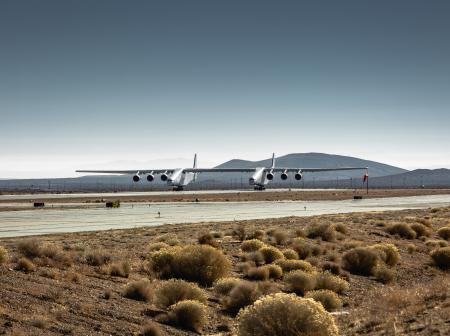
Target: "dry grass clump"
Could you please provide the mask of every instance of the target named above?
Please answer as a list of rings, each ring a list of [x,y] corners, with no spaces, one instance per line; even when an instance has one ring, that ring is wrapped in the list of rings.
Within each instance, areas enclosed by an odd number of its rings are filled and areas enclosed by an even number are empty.
[[[173,247],[149,254],[150,261],[153,271],[163,278],[177,278],[195,282],[205,286],[211,286],[217,280],[228,275],[231,269],[231,261],[219,250],[207,245],[189,245],[182,247]]]
[[[265,233],[263,230],[256,230],[246,236],[248,237],[246,238],[251,239],[257,239],[262,241],[264,239]]]
[[[285,244],[288,239],[288,233],[282,230],[275,230],[272,234],[273,239],[274,237],[275,242],[277,245],[281,245]]]
[[[429,237],[431,234],[431,230],[426,226],[420,223],[414,223],[410,225],[411,229],[415,231],[417,239],[419,237]]]
[[[153,252],[161,250],[161,249],[169,247],[169,245],[167,243],[163,242],[152,242],[154,243],[150,243],[146,246],[146,250],[149,252]]]
[[[283,274],[283,271],[281,267],[277,265],[273,264],[268,264],[270,265],[265,265],[261,267],[264,268],[268,270],[269,274],[269,279],[277,280],[282,278]]]
[[[287,273],[296,270],[301,270],[307,272],[312,272],[316,269],[308,262],[303,260],[301,260],[282,259],[276,261],[276,265],[280,266],[282,268],[283,272]]]
[[[417,247],[413,244],[408,244],[407,246],[407,250],[409,254],[412,254],[417,251]]]
[[[241,246],[241,250],[244,252],[254,252],[265,246],[265,245],[261,240],[257,239],[252,239],[250,240],[246,240],[242,242]]]
[[[196,284],[187,282],[183,280],[174,279],[162,282],[156,289],[155,292],[155,300],[158,306],[165,308],[184,300],[195,300],[205,304],[207,301],[207,296],[205,292]]]
[[[437,232],[438,236],[445,240],[450,240],[450,226],[446,226],[448,227],[443,227],[438,230]]]
[[[242,242],[243,241],[247,238],[247,234],[245,226],[243,224],[239,224],[234,227],[232,232],[232,236],[236,238]]]
[[[434,240],[430,239],[430,240],[425,241],[425,245],[430,248],[432,248],[447,247],[448,245],[447,241],[443,240]]]
[[[271,246],[266,246],[264,247],[263,247],[258,250],[262,255],[266,264],[268,264],[272,263],[277,260],[281,259],[285,259],[283,254],[278,248]]]
[[[128,278],[131,268],[128,262],[126,261],[121,261],[123,262],[118,262],[110,264],[106,270],[106,273],[112,276],[122,277],[124,278]]]
[[[325,241],[331,242],[335,241],[337,236],[336,231],[335,225],[328,223],[322,223],[320,224],[313,224],[307,227],[306,234],[308,238],[320,238]]]
[[[142,330],[139,334],[139,336],[161,336],[163,335],[160,328],[159,327],[156,323],[150,322],[152,323],[147,323],[142,329]]]
[[[335,223],[335,230],[340,233],[344,235],[346,235],[348,231],[347,226],[345,224],[341,223],[337,223],[336,225]]]
[[[8,251],[2,246],[0,246],[0,264],[2,264],[6,262],[8,255]]]
[[[154,296],[154,292],[150,281],[146,279],[141,280],[132,282],[127,284],[123,291],[122,295],[127,298],[139,301],[151,302]]]
[[[268,280],[270,275],[268,269],[264,267],[252,267],[248,269],[245,275],[246,278],[252,280]]]
[[[317,283],[317,279],[316,274],[312,273],[308,273],[300,270],[296,270],[288,273],[284,276],[284,282],[287,284],[289,292],[293,292],[299,295],[303,295],[307,292],[315,289]]]
[[[221,301],[227,311],[235,315],[240,309],[249,305],[255,302],[261,296],[277,292],[278,290],[273,284],[265,282],[261,282],[257,283],[242,280],[236,284],[226,297]]]
[[[80,274],[72,271],[70,271],[66,273],[65,277],[66,281],[74,283],[80,283],[81,278]]]
[[[43,254],[42,253],[41,245],[39,241],[35,239],[29,239],[31,240],[27,240],[21,241],[18,245],[18,249],[19,253],[28,258],[34,258],[39,257]]]
[[[403,238],[408,239],[414,239],[417,237],[417,233],[413,230],[409,224],[405,223],[398,223],[390,225],[386,228],[387,232],[392,235],[397,235]]]
[[[376,244],[372,246],[370,246],[379,252],[379,256],[384,263],[390,266],[394,266],[399,262],[400,258],[400,253],[399,253],[397,248],[392,244],[383,243],[381,244]]]
[[[241,280],[237,278],[227,277],[229,278],[224,278],[220,279],[214,283],[214,291],[219,295],[228,295],[229,293]]]
[[[111,255],[105,251],[101,250],[94,250],[86,253],[85,258],[86,263],[91,266],[101,266],[106,264],[110,262],[112,259]]]
[[[378,281],[383,283],[386,284],[393,282],[395,279],[396,275],[394,270],[387,267],[383,264],[379,264],[374,270],[374,275]]]
[[[27,273],[34,272],[36,269],[36,267],[33,262],[29,259],[25,257],[23,257],[19,259],[17,263],[17,270],[19,270]]]
[[[239,336],[294,336],[303,335],[334,336],[338,336],[338,329],[332,316],[326,312],[321,304],[311,299],[300,298],[291,294],[278,293],[273,295],[266,296],[251,306],[246,308],[239,313],[237,319]]]
[[[36,239],[32,239],[23,241],[18,244],[18,250],[20,254],[29,259],[34,261],[36,264],[45,265],[49,265],[53,266],[56,262],[61,266],[70,266],[72,263],[71,257],[69,256],[63,251],[55,245],[49,244],[42,245],[41,242]],[[40,258],[40,261],[35,259]]]
[[[327,271],[333,274],[338,275],[342,274],[342,270],[339,264],[335,262],[324,262],[321,266],[321,267],[323,271]]]
[[[294,260],[299,259],[299,257],[298,253],[294,250],[289,248],[290,249],[286,249],[282,250],[283,256],[284,254],[285,259]]]
[[[51,279],[55,279],[59,278],[59,273],[54,269],[42,269],[41,271],[40,269],[39,275],[43,277]]]
[[[311,298],[318,302],[320,302],[327,311],[334,311],[342,307],[342,301],[337,294],[333,291],[325,289],[320,289],[322,290],[316,290],[310,291],[304,296],[307,298]]]
[[[354,274],[364,275],[368,276],[372,274],[374,269],[377,265],[378,261],[378,254],[372,248],[366,247],[358,247],[350,250],[345,253],[342,258],[342,264],[343,268]]]
[[[209,245],[215,248],[217,248],[221,245],[219,243],[211,233],[202,233],[198,238],[198,243],[202,245]]]
[[[341,294],[345,292],[349,289],[350,286],[348,282],[340,277],[335,275],[328,272],[326,272],[318,275],[316,279],[316,284],[315,289],[326,289]]]
[[[255,265],[261,265],[265,263],[264,256],[258,251],[254,251],[256,252],[251,252],[245,253],[242,255],[241,256],[241,260],[245,262],[251,262]]]
[[[450,269],[450,247],[443,247],[432,251],[431,254],[430,254],[435,264],[440,268],[444,270],[446,270]]]
[[[300,259],[305,259],[312,255],[313,253],[313,245],[309,243],[302,238],[297,238],[293,240],[291,248],[295,251],[296,251]]]
[[[195,300],[185,300],[177,303],[173,305],[169,308],[168,318],[168,322],[172,324],[180,327],[184,329],[193,331],[198,333],[202,333],[203,328],[207,323],[207,307],[203,304]]]

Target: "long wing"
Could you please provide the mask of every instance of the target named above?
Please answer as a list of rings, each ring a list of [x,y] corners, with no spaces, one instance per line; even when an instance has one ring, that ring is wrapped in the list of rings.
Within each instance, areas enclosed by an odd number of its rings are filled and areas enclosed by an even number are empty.
[[[138,169],[136,170],[76,170],[76,172],[81,173],[91,173],[112,174],[135,174],[139,172],[139,174],[147,174],[152,173],[157,174],[161,174],[166,172],[170,174],[173,173],[174,169],[156,169],[152,170],[144,169],[140,170]]]
[[[291,172],[295,172],[299,171],[304,172],[318,172],[335,171],[339,171],[360,170],[366,170],[369,168],[367,167],[348,167],[328,168],[285,168],[277,167],[272,170],[275,172],[282,172],[286,171]],[[271,170],[271,168],[267,168],[266,170]]]

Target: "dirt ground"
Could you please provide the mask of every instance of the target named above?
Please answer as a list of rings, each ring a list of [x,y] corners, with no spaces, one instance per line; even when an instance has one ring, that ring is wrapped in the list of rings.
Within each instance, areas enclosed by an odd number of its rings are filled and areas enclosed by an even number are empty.
[[[450,189],[370,189],[368,195],[365,190],[358,189],[356,190],[345,189],[333,190],[300,190],[272,191],[268,190],[259,192],[239,191],[232,191],[225,193],[191,194],[178,194],[170,193],[158,195],[109,196],[102,199],[98,197],[87,194],[82,197],[70,197],[58,198],[56,194],[54,198],[40,198],[39,194],[36,194],[32,201],[28,200],[0,200],[0,203],[18,203],[45,202],[46,204],[59,203],[90,203],[103,202],[109,200],[119,200],[122,202],[193,202],[198,201],[203,202],[234,201],[282,201],[289,200],[293,201],[338,200],[352,199],[355,195],[359,195],[365,198],[379,198],[392,197],[413,196],[450,194]]]
[[[231,233],[239,227],[249,234],[259,229],[266,232],[264,240],[275,245],[270,235],[274,228],[287,234],[287,239],[277,246],[281,249],[288,246],[297,234],[298,229],[304,229],[313,223],[340,223],[346,226],[346,232],[339,234],[336,240],[330,242],[319,239],[303,238],[308,242],[318,247],[321,252],[305,259],[319,269],[327,261],[332,260],[340,264],[342,255],[353,245],[370,245],[378,243],[392,243],[398,248],[401,258],[395,268],[396,274],[394,282],[385,285],[371,276],[349,275],[350,289],[340,296],[344,303],[343,307],[333,314],[341,335],[450,335],[450,273],[435,267],[429,255],[432,248],[430,241],[439,239],[436,230],[450,224],[450,207],[437,209],[381,212],[296,218],[296,217],[235,222],[165,225],[160,227],[40,236],[36,238],[40,244],[49,244],[62,250],[70,261],[35,260],[36,270],[27,272],[16,269],[20,256],[18,245],[30,238],[0,238],[0,245],[8,249],[8,259],[0,268],[0,335],[137,335],[146,322],[155,320],[155,315],[165,312],[148,303],[126,299],[121,294],[125,285],[134,280],[154,277],[145,267],[146,246],[165,237],[181,245],[196,244],[200,234],[213,231],[219,233],[219,247],[232,261],[232,277],[244,278],[238,266],[241,242]],[[225,311],[220,299],[212,288],[207,288],[209,317],[203,335],[234,335],[235,322],[234,317]],[[110,254],[115,261],[127,261],[132,268],[128,277],[110,276],[100,267],[88,265],[85,261],[86,252],[99,249]],[[426,223],[430,228],[430,236],[413,239],[405,239],[386,233],[386,227],[393,223],[418,223]],[[158,322],[165,335],[194,335],[194,333]],[[258,195],[266,198],[283,196],[278,193],[267,193],[233,196],[237,198]],[[334,197],[348,197],[352,192],[338,191]],[[286,289],[282,279],[274,282],[282,292]],[[325,197],[319,192],[310,192],[308,197]],[[297,198],[306,197],[304,192],[292,192]],[[427,191],[410,190],[410,194]],[[378,191],[378,197],[387,191]],[[201,196],[211,199],[211,194]],[[153,279],[155,285],[161,280]]]

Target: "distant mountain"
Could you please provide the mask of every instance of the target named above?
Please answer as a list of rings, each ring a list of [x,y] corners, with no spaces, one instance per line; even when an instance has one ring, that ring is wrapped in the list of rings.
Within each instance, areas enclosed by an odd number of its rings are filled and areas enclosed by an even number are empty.
[[[377,177],[400,174],[407,172],[407,170],[389,165],[373,161],[365,160],[353,157],[320,153],[294,153],[276,158],[276,166],[281,167],[321,168],[356,167],[369,167],[370,176]],[[234,159],[219,165],[220,168],[227,168],[244,167],[249,168],[270,166],[271,159],[256,161],[250,161]],[[363,174],[360,172],[350,171],[352,172],[339,172],[313,173],[316,180],[326,180],[338,176],[344,178],[358,177]]]
[[[403,173],[389,176],[381,177],[376,177],[371,179],[370,184],[374,187],[379,187],[388,188],[392,186],[393,188],[412,187],[446,187],[450,186],[450,169],[436,169],[432,170],[426,169],[418,169],[416,170],[410,171]]]

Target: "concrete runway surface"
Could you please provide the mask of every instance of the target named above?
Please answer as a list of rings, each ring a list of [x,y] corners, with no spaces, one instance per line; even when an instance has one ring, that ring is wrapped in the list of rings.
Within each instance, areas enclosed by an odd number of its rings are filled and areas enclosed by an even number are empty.
[[[434,195],[432,196],[420,196],[356,200],[334,201],[308,201],[294,202],[290,201],[274,202],[209,202],[201,203],[178,202],[150,203],[123,203],[120,208],[112,209],[95,207],[76,209],[41,209],[0,212],[0,237],[7,237],[57,233],[130,228],[146,226],[156,226],[164,224],[175,224],[200,222],[241,220],[284,217],[291,216],[309,216],[325,214],[424,208],[446,206],[450,206],[450,195]]]

